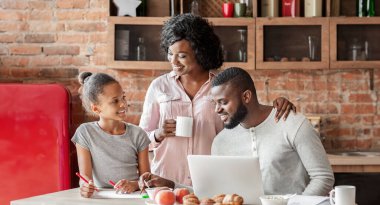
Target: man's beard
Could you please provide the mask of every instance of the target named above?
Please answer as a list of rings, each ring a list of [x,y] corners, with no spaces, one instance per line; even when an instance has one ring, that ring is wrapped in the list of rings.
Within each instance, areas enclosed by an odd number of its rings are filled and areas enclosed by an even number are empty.
[[[225,128],[230,129],[231,129],[237,126],[246,116],[248,112],[247,108],[244,106],[242,102],[240,102],[240,103],[237,110],[230,119],[230,122],[225,124],[224,125]]]

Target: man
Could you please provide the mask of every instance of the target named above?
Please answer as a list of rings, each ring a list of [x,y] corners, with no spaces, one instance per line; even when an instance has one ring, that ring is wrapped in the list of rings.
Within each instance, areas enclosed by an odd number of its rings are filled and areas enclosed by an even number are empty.
[[[276,110],[271,106],[262,105],[258,101],[253,80],[247,72],[240,68],[232,67],[218,74],[214,79],[212,83],[211,94],[216,105],[215,110],[222,120],[226,129],[222,130],[215,138],[212,145],[212,155],[258,156],[263,180],[265,194],[285,194],[294,193],[308,195],[327,195],[334,183],[334,178],[333,173],[322,144],[317,134],[307,119],[301,114],[290,113],[286,121],[275,122],[274,118]]]
[[[259,158],[263,181],[265,194],[285,194],[294,193],[308,195],[327,195],[332,188],[334,182],[334,178],[332,170],[323,147],[317,134],[309,122],[303,115],[290,113],[286,121],[275,122],[275,114],[276,110],[271,106],[261,105],[258,101],[254,84],[249,74],[243,68],[229,68],[215,76],[212,82],[211,94],[215,103],[215,111],[220,117],[224,123],[225,129],[220,132],[215,138],[212,145],[212,155],[258,156]],[[148,173],[141,176],[140,186],[148,185],[175,187],[174,183],[170,181]]]

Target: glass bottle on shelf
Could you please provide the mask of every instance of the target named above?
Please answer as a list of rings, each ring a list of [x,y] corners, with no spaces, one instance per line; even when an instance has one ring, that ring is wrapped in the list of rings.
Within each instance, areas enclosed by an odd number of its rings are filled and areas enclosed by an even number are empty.
[[[375,0],[367,0],[367,15],[368,17],[372,17],[375,16]]]
[[[136,16],[147,16],[147,12],[146,7],[147,7],[147,3],[146,1],[148,0],[141,0],[141,4],[136,8]]]
[[[228,61],[228,52],[225,48],[223,44],[222,43],[221,47],[223,55],[223,58],[225,62]]]
[[[146,59],[146,48],[144,43],[144,39],[143,37],[139,37],[138,40],[138,44],[136,50],[136,57],[137,61],[145,61]]]
[[[197,0],[193,0],[191,3],[191,14],[195,15],[199,15],[199,5]]]
[[[238,60],[241,62],[246,62],[247,60],[247,49],[246,34],[246,30],[244,29],[240,29],[236,30],[240,33],[240,38],[238,54]]]
[[[179,0],[170,0],[170,16],[175,16],[179,14],[180,12],[180,4]]]
[[[356,6],[357,10],[356,13],[358,17],[368,17],[375,16],[375,0],[357,0],[356,2]]]
[[[349,50],[348,60],[355,61],[361,60],[365,60],[365,53],[363,52],[363,48],[361,43],[360,42],[358,38],[353,38],[352,42],[350,43]]]

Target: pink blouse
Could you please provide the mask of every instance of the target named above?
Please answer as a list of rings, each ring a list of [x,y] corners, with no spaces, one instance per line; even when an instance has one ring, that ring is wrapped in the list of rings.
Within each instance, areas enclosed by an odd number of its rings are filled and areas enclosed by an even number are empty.
[[[209,155],[211,152],[211,147],[213,140],[217,133],[223,129],[223,123],[214,111],[214,107],[210,97],[211,80],[215,75],[217,71],[210,71],[209,80],[201,87],[192,100],[187,95],[180,81],[173,71],[155,79],[148,88],[143,107],[143,112],[141,118],[140,125],[148,134],[154,148],[154,156],[151,166],[152,173],[185,185],[191,185],[191,181],[190,176],[187,159],[187,155]],[[189,138],[183,137],[169,137],[164,139],[161,143],[157,143],[154,138],[154,131],[161,127],[165,119],[176,119],[177,116],[186,116],[193,117],[193,137]]]

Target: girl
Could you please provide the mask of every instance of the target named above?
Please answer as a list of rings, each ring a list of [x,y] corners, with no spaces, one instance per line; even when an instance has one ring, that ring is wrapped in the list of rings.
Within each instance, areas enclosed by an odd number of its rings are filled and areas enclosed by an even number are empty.
[[[88,111],[97,115],[100,120],[93,122],[83,123],[76,131],[72,139],[76,146],[80,174],[89,180],[89,184],[80,181],[80,195],[87,198],[92,196],[96,187],[112,187],[108,182],[111,180],[117,182],[115,186],[117,192],[130,193],[139,189],[138,182],[139,175],[150,171],[148,155],[148,146],[150,142],[145,131],[137,126],[127,123],[123,121],[126,115],[127,104],[125,99],[125,95],[119,83],[109,75],[102,73],[93,74],[89,72],[83,72],[77,77],[82,86],[79,90],[84,108]]]

